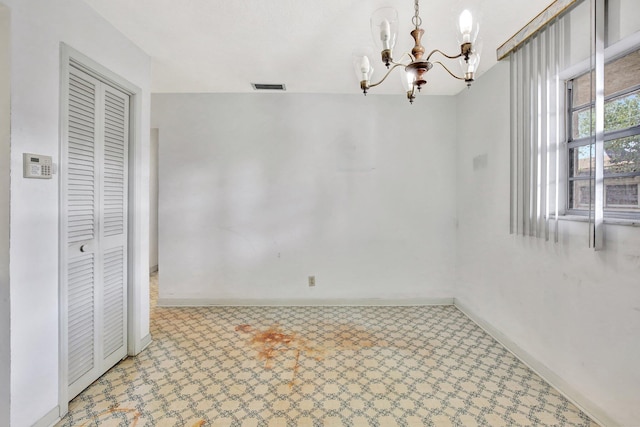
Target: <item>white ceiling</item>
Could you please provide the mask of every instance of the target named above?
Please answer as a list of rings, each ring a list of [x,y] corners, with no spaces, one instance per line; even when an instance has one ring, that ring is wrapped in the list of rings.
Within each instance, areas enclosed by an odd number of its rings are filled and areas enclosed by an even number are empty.
[[[351,55],[354,49],[373,46],[369,24],[370,14],[379,7],[392,6],[399,10],[400,30],[394,56],[411,49],[411,20],[414,8],[411,0],[112,0],[84,0],[152,58],[152,92],[253,92],[250,83],[285,83],[288,92],[311,93],[359,93],[359,83],[353,71]],[[552,2],[551,0],[467,0],[481,4],[482,16],[480,32],[484,44],[479,75],[496,63],[495,49],[510,37]],[[454,0],[423,0],[420,9],[425,35],[423,43],[427,51],[437,48],[450,54],[459,52],[455,33]],[[441,95],[455,94],[465,87],[465,83],[454,79],[437,66],[429,73],[426,94]],[[372,89],[371,93],[403,93],[400,77],[392,75],[380,86]],[[384,67],[375,57],[373,81],[382,78]],[[459,63],[452,61],[452,70],[459,74]]]

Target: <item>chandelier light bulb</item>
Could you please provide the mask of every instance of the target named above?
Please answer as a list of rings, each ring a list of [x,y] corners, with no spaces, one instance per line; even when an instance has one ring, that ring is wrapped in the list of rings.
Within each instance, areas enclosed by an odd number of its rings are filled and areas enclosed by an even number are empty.
[[[404,80],[405,84],[406,82],[405,89],[408,91],[413,89],[415,79],[415,75],[414,73],[409,71],[405,71]]]
[[[382,7],[373,12],[370,22],[371,35],[376,46],[382,50],[392,50],[395,46],[398,29],[398,17],[397,10],[391,7]]]
[[[478,70],[479,62],[480,62],[483,43],[481,39],[479,39],[470,53],[466,60],[463,56],[459,59],[464,78],[468,87],[475,80],[475,76]]]
[[[476,60],[472,59],[472,57],[470,57],[470,59],[467,64],[466,74],[467,73],[474,73],[476,68],[477,62]]]
[[[389,20],[385,19],[381,22],[380,27],[380,38],[382,43],[383,49],[391,49],[390,44],[391,30]]]
[[[370,86],[370,80],[373,73],[373,68],[370,62],[370,58],[373,54],[372,50],[368,48],[357,48],[352,54],[352,59],[353,69],[357,77],[360,82],[360,86],[364,93],[366,94]]]
[[[461,13],[459,17],[459,29],[462,34],[463,40],[462,38],[463,43],[467,43],[471,42],[471,33],[473,29],[473,18],[471,13],[468,9],[464,9]]]
[[[477,71],[482,53],[483,43],[482,39],[479,39],[475,45],[473,50],[467,62],[467,72],[471,72],[473,73]]]
[[[370,68],[370,62],[367,56],[362,56],[362,58],[360,64],[360,70],[362,74],[362,79],[360,80],[368,80]]]

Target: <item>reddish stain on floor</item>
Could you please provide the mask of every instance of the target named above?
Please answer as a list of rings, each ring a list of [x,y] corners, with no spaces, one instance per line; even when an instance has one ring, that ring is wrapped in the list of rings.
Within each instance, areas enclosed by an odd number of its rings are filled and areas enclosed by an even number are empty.
[[[235,331],[239,331],[241,332],[248,333],[252,331],[252,329],[251,325],[246,324],[242,324],[235,327]]]
[[[293,333],[286,333],[280,327],[276,325],[261,331],[255,331],[251,325],[245,324],[236,326],[235,330],[239,332],[253,334],[248,343],[256,350],[258,359],[264,361],[264,365],[265,369],[272,369],[276,360],[282,354],[284,359],[283,363],[287,363],[288,359],[293,358],[294,362],[291,366],[292,374],[292,378],[288,386],[294,387],[300,366],[300,357],[302,353],[315,358],[317,360],[321,359],[321,351],[310,346],[307,341]],[[287,358],[287,353],[291,356]]]

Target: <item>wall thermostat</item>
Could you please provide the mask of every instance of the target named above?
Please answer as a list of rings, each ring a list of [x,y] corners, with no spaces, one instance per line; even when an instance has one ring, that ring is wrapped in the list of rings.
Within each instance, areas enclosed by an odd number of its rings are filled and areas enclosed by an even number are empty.
[[[27,153],[23,153],[24,174],[24,178],[52,179],[52,157],[50,156]]]

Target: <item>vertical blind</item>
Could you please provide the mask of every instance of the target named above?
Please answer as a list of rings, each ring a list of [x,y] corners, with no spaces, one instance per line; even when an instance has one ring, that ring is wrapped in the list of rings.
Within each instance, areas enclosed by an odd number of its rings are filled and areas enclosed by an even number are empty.
[[[511,110],[511,233],[539,237],[543,237],[548,240],[552,234],[557,242],[558,232],[557,220],[560,200],[560,147],[563,137],[563,112],[561,108],[561,101],[564,91],[564,83],[559,77],[563,55],[564,37],[564,21],[561,17],[553,22],[510,54]],[[550,222],[551,214],[555,219]]]
[[[571,28],[570,11],[552,21],[510,53],[511,106],[511,233],[558,241],[558,218],[566,205],[565,106],[565,80],[561,76],[570,55],[569,48],[575,40],[570,40]],[[589,245],[597,250],[603,248],[604,205],[603,201],[604,123],[604,78],[605,0],[589,0],[589,30],[584,38],[589,45],[589,68],[591,79],[592,121],[591,138],[595,152],[595,164],[592,177],[593,192],[589,197]]]

